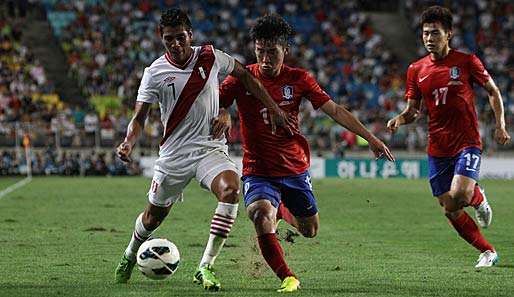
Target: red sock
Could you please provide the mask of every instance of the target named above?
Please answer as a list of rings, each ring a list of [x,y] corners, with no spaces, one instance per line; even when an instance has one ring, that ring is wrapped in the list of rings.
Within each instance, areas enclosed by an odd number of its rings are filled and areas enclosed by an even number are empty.
[[[294,227],[298,227],[296,225],[296,221],[294,217],[286,206],[281,202],[277,210],[277,220],[282,219],[283,219],[289,224]]]
[[[478,227],[470,216],[464,211],[457,219],[453,220],[450,219],[450,222],[462,238],[466,240],[470,244],[482,252],[489,250],[494,251],[494,247],[486,240],[480,232]]]
[[[480,205],[484,199],[484,197],[481,192],[479,187],[477,183],[474,188],[474,193],[469,205],[470,206],[476,207]]]
[[[275,233],[269,233],[258,236],[258,241],[261,252],[264,258],[270,267],[281,280],[282,280],[289,276],[294,276],[294,273],[291,272],[286,262],[285,262],[283,250],[278,241]]]

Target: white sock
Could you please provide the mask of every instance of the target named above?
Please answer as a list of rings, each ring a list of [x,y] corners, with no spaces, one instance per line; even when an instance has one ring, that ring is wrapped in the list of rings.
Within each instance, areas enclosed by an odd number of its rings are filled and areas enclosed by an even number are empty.
[[[233,224],[237,216],[238,204],[234,204],[219,202],[211,222],[211,226],[209,238],[202,258],[199,266],[212,265],[219,254],[231,230]]]
[[[137,218],[135,222],[135,228],[131,240],[128,245],[125,251],[126,257],[133,261],[136,257],[137,252],[142,243],[146,241],[151,235],[155,230],[147,230],[144,226],[142,220],[143,212]]]

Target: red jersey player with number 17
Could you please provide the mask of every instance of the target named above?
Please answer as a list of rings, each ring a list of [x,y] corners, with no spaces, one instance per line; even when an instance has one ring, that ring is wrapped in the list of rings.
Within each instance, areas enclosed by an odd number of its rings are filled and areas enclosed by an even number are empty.
[[[239,79],[231,76],[224,81],[220,89],[221,106],[227,107],[236,99],[240,118],[244,153],[243,164],[244,199],[247,212],[255,227],[261,252],[266,261],[283,283],[278,292],[290,292],[298,290],[299,282],[296,276],[289,268],[284,259],[283,251],[275,235],[277,207],[280,217],[295,227],[306,237],[314,237],[318,230],[319,218],[308,169],[310,165],[310,153],[307,141],[300,133],[297,116],[302,98],[309,100],[315,109],[319,108],[340,124],[368,140],[371,149],[377,157],[385,157],[390,160],[395,160],[388,148],[362,125],[347,109],[333,102],[306,70],[283,65],[285,55],[288,51],[288,40],[293,30],[282,17],[274,14],[259,18],[250,33],[255,45],[257,64],[246,66],[250,71],[264,86],[276,103],[295,119],[292,134],[281,130],[274,134],[269,132],[267,108],[256,101],[251,94],[247,93]]]
[[[483,190],[478,184],[481,155],[481,144],[474,102],[473,84],[478,84],[487,90],[496,121],[495,140],[501,144],[506,144],[510,139],[505,126],[503,106],[501,95],[494,82],[480,61],[476,56],[450,49],[449,42],[452,36],[452,15],[448,9],[438,6],[432,6],[423,12],[421,19],[423,42],[429,54],[409,66],[407,74],[406,97],[409,103],[403,112],[388,122],[388,127],[392,133],[401,125],[411,123],[418,115],[422,98],[428,111],[429,123],[428,155],[430,183],[433,195],[438,198],[440,205],[444,207],[445,214],[461,237],[481,252],[476,267],[490,267],[499,260],[495,249],[483,236],[472,218],[462,208],[466,206],[474,206],[478,224],[484,229],[491,224],[492,212]]]

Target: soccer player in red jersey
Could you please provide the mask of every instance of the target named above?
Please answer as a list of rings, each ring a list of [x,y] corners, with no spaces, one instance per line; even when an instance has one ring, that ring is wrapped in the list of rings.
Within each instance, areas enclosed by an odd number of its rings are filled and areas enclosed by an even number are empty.
[[[255,227],[261,252],[265,260],[282,282],[279,292],[289,292],[296,291],[300,283],[296,276],[289,268],[284,259],[284,254],[275,234],[277,214],[292,225],[305,237],[316,237],[319,222],[319,218],[308,169],[310,165],[310,153],[308,143],[298,128],[298,118],[299,108],[302,98],[309,100],[315,109],[320,109],[341,125],[361,136],[368,141],[370,148],[377,158],[384,157],[393,162],[394,157],[384,143],[367,130],[348,110],[334,102],[320,87],[313,77],[305,70],[284,65],[284,58],[288,51],[288,40],[293,32],[289,24],[280,16],[273,14],[259,18],[250,33],[255,45],[256,64],[246,66],[254,76],[258,78],[278,105],[294,118],[294,126],[292,135],[284,130],[277,130],[274,134],[269,132],[267,108],[255,100],[251,94],[247,93],[240,80],[230,75],[222,84],[220,91],[221,106],[228,107],[236,100],[239,113],[244,154],[243,165],[244,200],[247,212]]]
[[[474,207],[477,220],[482,229],[489,226],[492,218],[492,212],[483,190],[478,184],[482,147],[478,127],[477,115],[475,111],[473,85],[478,84],[487,90],[496,121],[495,140],[501,144],[509,143],[510,137],[505,126],[503,103],[499,90],[479,59],[475,55],[463,53],[449,48],[449,42],[452,36],[452,14],[448,9],[438,6],[432,6],[423,12],[421,19],[423,43],[429,54],[409,66],[407,73],[406,98],[408,102],[407,107],[402,112],[387,123],[389,130],[394,133],[400,125],[411,123],[418,117],[422,99],[428,111],[429,120],[428,153],[430,183],[433,195],[437,198],[447,217],[460,236],[481,252],[476,267],[490,267],[498,261],[498,256],[493,246],[486,240],[473,220],[463,209],[466,205]]]

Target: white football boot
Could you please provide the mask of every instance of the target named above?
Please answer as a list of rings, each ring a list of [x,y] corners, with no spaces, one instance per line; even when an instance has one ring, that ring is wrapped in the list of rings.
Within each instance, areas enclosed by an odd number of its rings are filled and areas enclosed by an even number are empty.
[[[497,253],[490,250],[484,251],[486,252],[481,253],[477,261],[475,268],[490,267],[494,265],[499,261],[499,257]]]
[[[479,226],[482,228],[486,228],[491,224],[492,220],[492,210],[489,204],[485,194],[485,192],[480,186],[480,192],[481,192],[483,196],[483,200],[480,205],[476,206],[475,209],[475,216]]]

